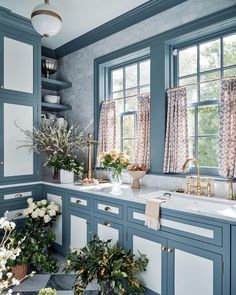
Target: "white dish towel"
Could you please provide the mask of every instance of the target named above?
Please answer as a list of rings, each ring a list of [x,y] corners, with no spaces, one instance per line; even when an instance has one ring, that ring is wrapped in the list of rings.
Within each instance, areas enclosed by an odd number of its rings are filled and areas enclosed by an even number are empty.
[[[167,200],[157,199],[158,198],[154,199],[147,200],[145,212],[145,226],[146,226],[151,229],[155,230],[159,230],[160,228],[160,207],[161,203],[165,202]]]

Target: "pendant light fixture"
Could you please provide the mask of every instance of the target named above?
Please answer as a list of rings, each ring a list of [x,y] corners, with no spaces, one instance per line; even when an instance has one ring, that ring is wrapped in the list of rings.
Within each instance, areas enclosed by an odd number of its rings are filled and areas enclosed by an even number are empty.
[[[45,3],[37,6],[33,9],[31,16],[31,21],[34,28],[39,34],[45,37],[50,37],[57,34],[60,30],[62,26],[62,19],[56,8],[50,4],[49,5],[49,0],[44,0]]]

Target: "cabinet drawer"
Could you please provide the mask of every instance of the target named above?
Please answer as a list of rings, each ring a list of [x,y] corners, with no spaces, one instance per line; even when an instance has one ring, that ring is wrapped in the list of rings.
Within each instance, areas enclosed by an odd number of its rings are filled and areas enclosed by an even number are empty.
[[[94,202],[94,210],[99,213],[103,213],[109,216],[117,217],[118,218],[122,218],[123,216],[123,206],[121,205],[115,204],[110,202],[106,202],[99,200],[95,199]]]
[[[23,215],[23,211],[28,207],[25,207],[25,208],[13,210],[12,211],[8,211],[7,216],[9,221],[10,220],[17,220],[25,218],[24,213]]]
[[[84,209],[90,209],[91,207],[91,201],[90,199],[83,196],[84,197],[74,195],[70,195],[70,205],[74,205],[80,207]]]
[[[37,189],[37,187],[29,186],[23,186],[21,187],[17,187],[6,189],[5,189],[0,193],[0,197],[1,201],[5,203],[5,202],[14,203],[19,203],[23,202],[25,203],[28,198],[39,199],[43,198]]]
[[[7,194],[4,194],[3,198],[5,199],[3,200],[9,200],[21,198],[29,198],[33,196],[33,192],[31,191],[19,191],[19,192]]]
[[[161,227],[161,231],[179,235],[187,238],[194,239],[200,241],[209,243],[214,245],[221,246],[223,245],[223,228],[219,226],[208,223],[199,222],[193,221],[190,219],[179,218],[163,214],[161,214],[161,220],[160,218]],[[145,228],[145,230],[149,230],[145,226],[145,215],[144,210],[130,207],[128,209],[128,222],[138,225]]]

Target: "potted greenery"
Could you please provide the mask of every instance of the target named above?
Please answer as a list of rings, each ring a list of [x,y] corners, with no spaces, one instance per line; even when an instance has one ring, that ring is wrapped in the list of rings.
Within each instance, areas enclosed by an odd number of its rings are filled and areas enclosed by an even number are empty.
[[[56,295],[57,293],[58,292],[54,289],[50,288],[44,288],[40,290],[38,294],[39,295]]]
[[[75,294],[79,295],[83,294],[88,284],[95,280],[96,280],[99,286],[99,294],[103,295],[137,294],[139,295],[144,294],[144,285],[137,277],[138,274],[146,270],[148,262],[147,256],[140,253],[140,256],[136,258],[131,252],[131,250],[127,251],[121,247],[116,242],[115,246],[111,244],[111,240],[105,241],[100,240],[96,235],[89,243],[87,246],[82,249],[78,249],[72,250],[68,256],[66,272],[76,271],[77,275],[74,286]]]
[[[74,182],[74,174],[76,174],[81,177],[84,169],[84,163],[79,161],[78,160],[76,156],[68,155],[64,156],[59,154],[55,154],[55,155],[50,156],[48,160],[45,165],[50,167],[54,167],[60,171],[60,182],[65,184],[69,184]]]
[[[16,232],[14,237],[16,241],[23,240],[21,244],[21,250],[20,255],[15,259],[17,260],[12,261],[11,266],[30,266],[34,269],[38,271],[47,272],[56,272],[58,269],[57,261],[56,258],[49,254],[49,250],[55,240],[55,236],[50,228],[54,223],[58,214],[60,214],[60,209],[58,205],[53,201],[49,202],[50,201],[44,200],[34,202],[32,198],[27,199],[28,204],[28,208],[24,212],[26,220],[22,228],[21,228]]]

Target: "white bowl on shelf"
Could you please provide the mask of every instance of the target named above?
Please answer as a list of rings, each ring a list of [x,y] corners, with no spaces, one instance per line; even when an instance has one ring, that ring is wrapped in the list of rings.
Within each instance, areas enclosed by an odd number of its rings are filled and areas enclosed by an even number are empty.
[[[56,104],[60,103],[60,96],[54,95],[45,95],[43,99],[44,102],[49,103]]]

